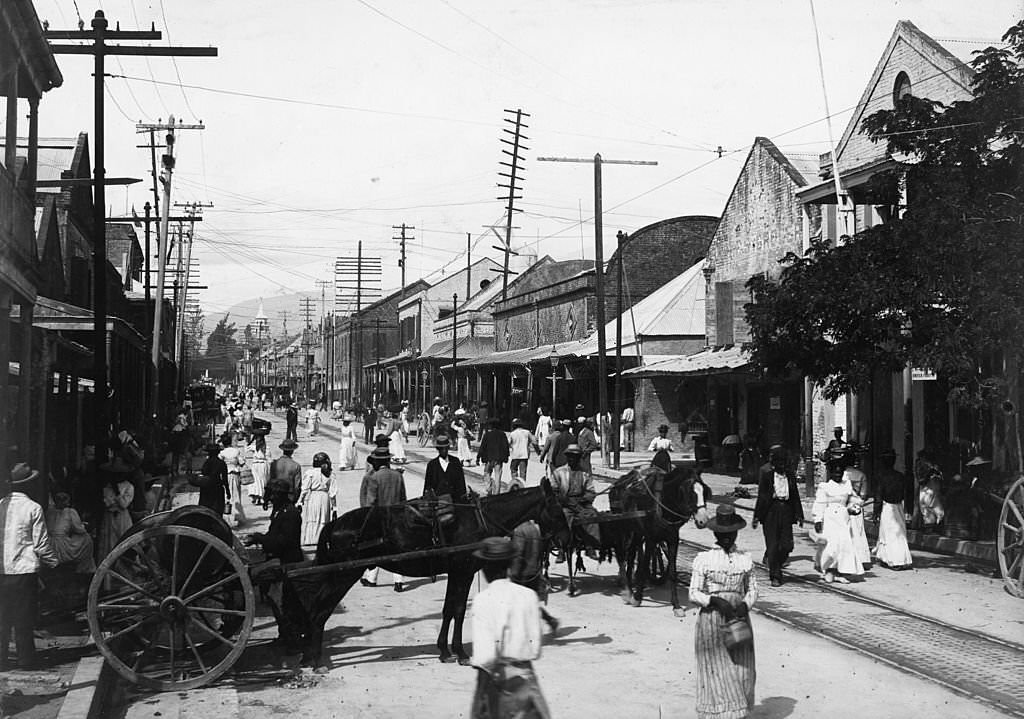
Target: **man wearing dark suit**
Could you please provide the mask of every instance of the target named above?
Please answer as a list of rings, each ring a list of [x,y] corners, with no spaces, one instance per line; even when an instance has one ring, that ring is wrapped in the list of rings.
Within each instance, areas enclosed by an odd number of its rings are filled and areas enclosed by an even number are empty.
[[[429,461],[426,467],[424,485],[424,494],[431,490],[437,498],[448,494],[454,502],[468,495],[463,466],[458,457],[449,456],[450,440],[447,435],[439,435],[435,441],[438,456]]]
[[[753,529],[762,524],[766,547],[764,561],[768,567],[772,586],[777,587],[783,584],[782,568],[794,547],[792,526],[795,522],[803,526],[804,516],[795,475],[787,466],[785,449],[780,445],[773,445],[770,450],[770,461],[762,466],[759,473],[758,494],[754,512]]]

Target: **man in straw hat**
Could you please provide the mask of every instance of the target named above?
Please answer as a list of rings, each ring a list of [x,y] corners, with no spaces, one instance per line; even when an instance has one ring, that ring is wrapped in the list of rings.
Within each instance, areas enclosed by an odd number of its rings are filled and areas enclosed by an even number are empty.
[[[732,505],[721,504],[707,526],[715,535],[717,547],[698,554],[693,560],[689,599],[700,607],[695,634],[697,687],[696,698],[698,719],[708,719],[720,717],[745,717],[753,707],[756,674],[753,637],[749,627],[749,611],[757,598],[758,588],[751,557],[735,548],[738,531],[746,525],[746,521],[738,515]],[[747,626],[728,632],[733,641],[727,644],[727,632],[734,628],[728,624],[737,619],[747,621]]]
[[[2,488],[6,495],[0,501],[0,533],[3,564],[0,576],[0,669],[7,669],[9,647],[12,630],[15,638],[18,668],[27,669],[33,666],[35,659],[33,627],[38,608],[38,593],[37,574],[41,564],[52,568],[57,566],[58,561],[49,537],[42,508],[25,493],[39,474],[26,463],[19,463],[12,468]]]
[[[405,502],[407,497],[402,473],[390,467],[390,453],[386,446],[377,446],[368,458],[373,470],[364,475],[360,491],[360,507],[384,507]],[[376,566],[367,570],[361,580],[362,586],[377,586],[378,570]],[[393,587],[396,592],[404,592],[404,580],[401,575],[395,574]]]
[[[450,455],[450,438],[446,435],[440,435],[435,438],[435,446],[438,456],[430,460],[426,465],[424,484],[424,494],[431,491],[437,497],[448,496],[450,500],[463,500],[468,494],[463,465],[459,458]]]
[[[600,546],[600,535],[596,523],[588,522],[589,518],[595,517],[597,513],[593,506],[596,493],[592,475],[579,468],[583,452],[577,444],[571,444],[564,451],[567,464],[556,469],[551,478],[552,487],[560,502],[570,527],[582,526],[590,542],[585,554],[593,560],[598,558],[595,548]],[[559,562],[564,559],[559,554]]]
[[[504,537],[491,537],[484,540],[483,546],[472,554],[482,564],[482,571],[488,583],[487,587],[475,596],[472,606],[473,665],[479,670],[471,711],[471,718],[478,719],[516,716],[543,719],[550,717],[550,712],[540,689],[532,664],[541,654],[542,634],[540,604],[536,594],[526,587],[513,583],[507,578],[508,568],[516,554],[512,541]]]

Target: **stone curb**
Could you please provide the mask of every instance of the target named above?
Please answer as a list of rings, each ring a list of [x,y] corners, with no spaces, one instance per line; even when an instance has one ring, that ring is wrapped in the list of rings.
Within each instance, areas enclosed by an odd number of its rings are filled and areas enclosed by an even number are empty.
[[[101,719],[109,713],[105,711],[112,703],[119,683],[117,675],[106,663],[103,657],[90,656],[80,659],[68,692],[61,706],[57,719]]]

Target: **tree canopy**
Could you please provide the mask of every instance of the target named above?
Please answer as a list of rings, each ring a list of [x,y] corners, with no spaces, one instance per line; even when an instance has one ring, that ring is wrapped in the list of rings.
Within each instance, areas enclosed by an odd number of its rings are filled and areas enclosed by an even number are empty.
[[[1024,347],[1024,100],[1024,21],[1006,31],[1003,47],[978,52],[971,64],[975,73],[972,99],[946,105],[923,98],[903,97],[893,110],[879,111],[864,119],[861,130],[876,142],[885,142],[891,156],[899,160],[896,171],[875,179],[876,186],[905,187],[907,204],[904,213],[834,245],[816,240],[802,256],[787,254],[779,280],[757,275],[748,282],[753,301],[746,306],[753,363],[769,375],[803,374],[820,384],[829,399],[867,387],[875,371],[898,371],[907,365],[930,369],[949,382],[954,400],[974,404],[1005,397],[1007,384],[1015,381]]]
[[[229,323],[229,313],[219,321],[207,338],[207,348],[202,366],[213,375],[227,380],[234,379],[237,360],[241,358],[242,352],[235,337],[237,330],[235,323]]]

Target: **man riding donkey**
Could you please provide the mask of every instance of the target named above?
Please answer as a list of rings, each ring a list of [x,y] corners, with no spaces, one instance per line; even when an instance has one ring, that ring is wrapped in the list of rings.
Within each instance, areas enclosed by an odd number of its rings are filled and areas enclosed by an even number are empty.
[[[586,547],[586,556],[594,561],[598,559],[597,549],[600,545],[600,534],[596,524],[588,521],[598,515],[593,505],[596,494],[592,475],[582,469],[580,465],[583,453],[578,444],[570,444],[564,451],[567,463],[555,469],[552,475],[551,483],[573,532],[577,526],[582,526],[584,534],[582,538]],[[561,548],[555,562],[565,562],[565,553]]]

